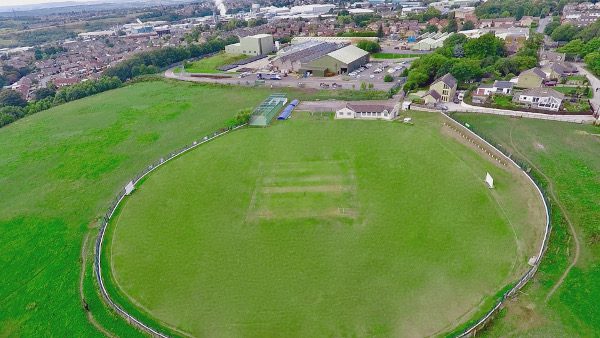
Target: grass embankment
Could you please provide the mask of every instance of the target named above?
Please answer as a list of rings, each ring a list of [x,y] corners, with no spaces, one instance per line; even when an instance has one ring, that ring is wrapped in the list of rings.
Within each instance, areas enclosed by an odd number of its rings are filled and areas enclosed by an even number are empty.
[[[122,298],[128,298],[157,319],[197,336],[268,336],[274,333],[287,336],[372,335],[395,336],[409,334],[421,336],[452,330],[472,312],[493,303],[496,293],[521,275],[534,251],[542,221],[530,219],[528,208],[541,206],[534,191],[517,177],[440,132],[441,116],[413,113],[415,126],[379,121],[335,121],[302,114],[268,128],[245,128],[194,150],[150,175],[134,194],[126,200],[111,228],[109,255]],[[494,191],[487,189],[481,179],[489,170],[499,183]]]
[[[533,175],[539,177],[547,188],[551,184],[559,200],[552,200],[552,233],[548,250],[539,271],[533,281],[516,300],[510,304],[502,319],[495,322],[488,332],[489,336],[596,336],[600,330],[600,308],[596,302],[600,297],[600,246],[600,156],[600,127],[557,122],[509,118],[497,116],[466,114],[456,114],[457,117],[473,126],[476,131],[508,149],[517,158],[530,161],[552,181],[546,182],[537,170],[532,171]],[[546,303],[546,298],[573,258],[574,253],[573,240],[564,217],[556,203],[562,203],[575,227],[581,243],[581,257],[562,284]]]
[[[185,71],[189,73],[223,73],[216,68],[249,58],[245,55],[234,55],[221,52],[221,53],[205,58],[196,61],[185,63]]]

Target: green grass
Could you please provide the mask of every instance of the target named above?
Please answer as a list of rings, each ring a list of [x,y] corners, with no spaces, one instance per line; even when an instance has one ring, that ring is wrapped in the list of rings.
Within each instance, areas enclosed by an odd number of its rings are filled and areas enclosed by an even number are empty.
[[[222,71],[216,69],[221,66],[227,65],[247,58],[249,56],[243,55],[233,55],[222,52],[213,56],[201,59],[197,61],[187,63],[185,66],[185,71],[189,73],[221,73]]]
[[[567,95],[575,95],[579,94],[583,97],[592,98],[593,96],[593,91],[589,90],[588,94],[586,95],[585,96],[584,89],[588,87],[585,86],[579,87],[556,86],[554,87],[551,88],[553,89]]]
[[[27,117],[0,129],[0,233],[0,265],[2,269],[2,282],[0,286],[0,336],[29,336],[88,337],[100,335],[87,321],[79,299],[80,253],[83,236],[89,232],[95,237],[98,216],[102,215],[115,195],[130,178],[159,157],[221,127],[241,109],[254,107],[272,92],[265,88],[237,88],[170,81],[140,83],[79,100]],[[137,333],[105,309],[92,285],[91,266],[88,266],[84,287],[87,301],[96,319],[115,334],[128,337]]]
[[[411,54],[391,53],[373,53],[371,56],[376,59],[390,59],[411,58],[417,58],[420,56],[417,54]]]
[[[563,106],[564,110],[570,113],[590,113],[591,115],[591,108],[590,103],[586,100],[580,100],[577,102],[573,103],[567,100],[563,100]]]
[[[571,336],[593,337],[600,333],[600,307],[596,304],[600,296],[600,245],[600,180],[598,174],[600,170],[600,128],[588,125],[523,119],[513,119],[496,116],[468,114],[456,114],[460,119],[469,123],[475,130],[507,148],[517,158],[527,158],[548,176],[553,184],[559,200],[565,207],[577,230],[582,246],[580,261],[547,304],[544,299],[573,257],[573,242],[563,216],[553,199],[552,223],[553,227],[550,244],[540,269],[534,280],[508,309],[502,320],[496,322],[488,332],[488,336],[544,336],[548,337]],[[534,175],[541,177],[537,171],[533,170]]]
[[[537,247],[543,221],[539,215],[541,205],[533,189],[524,184],[524,177],[502,168],[440,132],[442,120],[439,115],[412,113],[416,126],[378,121],[334,121],[296,113],[292,119],[268,128],[245,128],[202,146],[152,173],[131,197],[126,199],[108,233],[105,271],[112,270],[119,300],[129,299],[125,307],[140,309],[148,316],[196,336],[366,336],[429,335],[448,331],[468,320],[527,268],[527,260]],[[481,180],[487,170],[497,178],[497,188],[489,191]]]
[[[518,105],[513,102],[512,103],[512,98],[511,96],[499,95],[492,95],[491,98],[492,105],[494,108],[509,109],[515,109],[519,107]]]

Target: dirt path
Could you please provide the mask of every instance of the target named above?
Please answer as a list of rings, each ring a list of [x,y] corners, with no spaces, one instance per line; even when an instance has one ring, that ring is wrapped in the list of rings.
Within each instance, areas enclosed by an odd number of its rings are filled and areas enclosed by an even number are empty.
[[[568,224],[569,230],[574,239],[575,245],[575,253],[572,261],[552,288],[547,295],[544,302],[548,302],[553,295],[562,284],[571,270],[578,262],[580,254],[580,242],[574,226],[569,214],[564,206],[559,200],[555,190],[553,181],[538,167],[526,156],[518,150],[513,140],[512,133],[514,128],[514,124],[509,132],[510,143],[515,152],[542,176],[547,181],[547,190],[551,197],[559,208]]]
[[[83,285],[88,261],[87,259],[88,253],[87,253],[90,234],[89,230],[84,239],[82,247],[81,255],[81,259],[82,265],[79,286],[80,299],[85,310],[88,321],[99,331],[106,336],[111,338],[116,336],[107,330],[96,321],[91,312],[87,307],[87,303],[85,302],[84,287]]]

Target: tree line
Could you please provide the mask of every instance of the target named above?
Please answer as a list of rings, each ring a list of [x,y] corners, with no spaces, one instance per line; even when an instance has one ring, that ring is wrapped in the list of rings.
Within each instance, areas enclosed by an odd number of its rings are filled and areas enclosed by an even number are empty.
[[[551,15],[559,15],[565,5],[569,2],[574,2],[576,1],[562,0],[491,0],[481,3],[475,10],[477,17],[481,19],[488,19],[508,17],[515,17],[516,20],[520,20],[524,16],[545,17]]]
[[[533,35],[526,41],[524,46],[514,55],[507,57],[505,42],[491,33],[487,33],[478,38],[470,39],[462,34],[455,34],[446,39],[442,47],[437,49],[434,53],[422,56],[412,64],[404,88],[406,92],[429,85],[436,79],[448,73],[452,74],[456,78],[460,85],[465,85],[485,78],[502,79],[510,79],[524,70],[535,67],[538,61],[537,51],[542,44],[542,35]]]
[[[239,41],[238,37],[229,37],[225,39],[213,39],[203,44],[192,44],[187,46],[173,47],[168,47],[140,53],[104,71],[104,75],[108,77],[117,77],[123,82],[140,75],[153,74],[168,66],[178,63],[190,58],[195,58],[214,53],[224,49],[225,46]]]
[[[38,90],[34,93],[35,99],[29,102],[24,99],[19,92],[9,89],[0,90],[0,127],[4,126],[17,120],[25,116],[33,114],[64,103],[82,98],[122,86],[123,82],[116,77],[101,77],[100,79],[86,81],[57,90],[53,85]]]

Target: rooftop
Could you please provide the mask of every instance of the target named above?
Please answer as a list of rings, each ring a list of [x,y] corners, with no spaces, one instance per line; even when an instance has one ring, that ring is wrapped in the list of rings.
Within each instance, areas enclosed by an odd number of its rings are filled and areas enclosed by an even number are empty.
[[[539,88],[533,88],[524,90],[521,95],[533,96],[542,97],[553,97],[559,99],[564,99],[565,95],[551,88],[546,87],[543,87]]]
[[[356,60],[369,54],[369,53],[353,45],[348,46],[344,47],[329,53],[328,55],[342,62],[347,64],[352,62]]]

